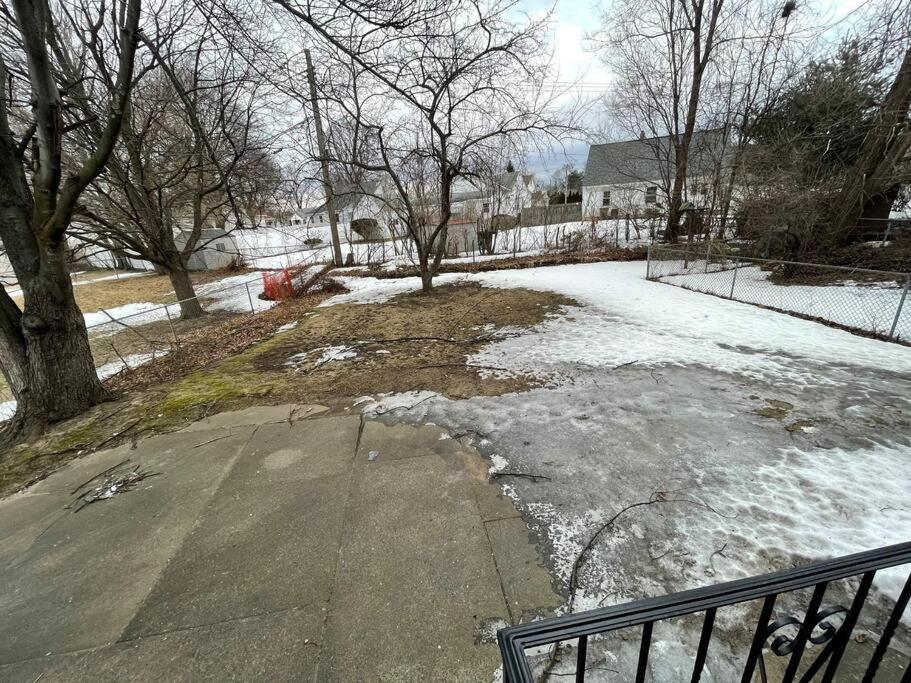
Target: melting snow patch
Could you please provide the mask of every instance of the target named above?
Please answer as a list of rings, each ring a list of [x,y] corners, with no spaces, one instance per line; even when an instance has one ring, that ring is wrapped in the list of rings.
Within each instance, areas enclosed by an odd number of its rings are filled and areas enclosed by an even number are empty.
[[[307,362],[313,361],[313,369],[330,362],[349,359],[357,356],[357,351],[349,346],[342,345],[338,346],[332,346],[320,347],[296,354],[290,357],[284,365],[296,367],[300,366]],[[314,357],[317,353],[321,354],[315,358]]]
[[[491,454],[490,458],[492,465],[489,469],[489,473],[492,474],[505,470],[508,466],[508,461],[501,456],[496,454]]]
[[[128,355],[120,359],[105,364],[95,369],[100,380],[106,379],[126,369],[134,369],[152,360],[157,357],[161,357],[167,355],[168,351],[164,350],[156,353],[134,354]]]
[[[298,325],[298,321],[293,321],[283,325],[276,329],[275,335],[288,331],[295,329]]]
[[[382,394],[376,399],[371,399],[371,402],[366,403],[362,411],[366,416],[379,416],[394,411],[407,411],[425,402],[438,396],[437,392],[425,391],[412,391],[395,394]]]

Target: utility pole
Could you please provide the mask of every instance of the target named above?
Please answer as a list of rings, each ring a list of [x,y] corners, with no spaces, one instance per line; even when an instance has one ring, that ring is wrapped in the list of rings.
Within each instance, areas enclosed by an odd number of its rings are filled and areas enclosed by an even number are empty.
[[[308,79],[318,147],[319,151],[322,175],[326,204],[329,216],[329,222],[335,265],[340,268],[343,264],[336,217],[334,196],[329,173],[328,156],[323,128],[318,104],[315,74],[309,49],[305,49],[305,53]]]

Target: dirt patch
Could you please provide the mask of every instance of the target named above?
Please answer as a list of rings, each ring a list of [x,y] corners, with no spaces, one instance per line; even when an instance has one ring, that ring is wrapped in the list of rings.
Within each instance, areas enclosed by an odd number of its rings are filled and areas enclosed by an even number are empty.
[[[557,295],[518,289],[487,289],[475,284],[438,287],[431,295],[404,294],[384,304],[364,305],[348,304],[315,310],[302,320],[298,328],[254,349],[249,362],[260,372],[280,372],[291,375],[295,399],[305,402],[329,402],[340,397],[356,397],[360,395],[417,390],[431,390],[453,397],[492,395],[521,390],[534,381],[531,377],[501,376],[496,367],[467,365],[467,358],[493,339],[497,331],[505,327],[526,327],[541,323],[547,314],[573,302]]]
[[[758,415],[769,418],[781,420],[788,416],[791,411],[795,407],[790,403],[775,399],[766,399],[767,406],[759,408],[754,411]]]
[[[438,288],[431,295],[403,294],[383,304],[314,307],[331,294],[324,292],[286,301],[268,311],[221,322],[195,331],[168,355],[106,381],[114,400],[54,428],[38,442],[23,444],[0,455],[0,496],[46,476],[76,456],[155,433],[173,431],[210,414],[249,406],[292,402],[342,405],[361,395],[429,389],[451,397],[498,394],[521,390],[538,382],[532,377],[492,376],[497,369],[466,365],[467,357],[510,328],[534,326],[573,301],[555,294],[518,289],[487,289],[473,283]]]

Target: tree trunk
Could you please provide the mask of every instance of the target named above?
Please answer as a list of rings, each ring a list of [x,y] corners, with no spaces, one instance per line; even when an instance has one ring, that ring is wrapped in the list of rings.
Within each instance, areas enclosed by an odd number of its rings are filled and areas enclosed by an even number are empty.
[[[47,423],[60,421],[80,413],[104,400],[105,392],[96,374],[83,315],[76,304],[65,260],[65,249],[59,244],[44,251],[36,273],[20,276],[25,306],[20,316],[5,314],[0,329],[0,360],[18,404],[13,423],[13,435],[36,436]],[[16,307],[13,301],[4,293],[3,308]]]
[[[0,306],[3,310],[0,316],[0,364],[4,377],[14,396],[18,397],[23,394],[26,386],[27,368],[27,362],[24,339],[21,332],[21,312],[4,288],[0,288]]]
[[[61,288],[54,282],[40,282],[26,288],[28,305],[21,319],[28,361],[25,390],[19,398],[18,414],[39,416],[38,422],[54,422],[74,416],[103,400],[105,393],[96,374],[83,316],[75,302],[67,275],[66,286]]]
[[[178,262],[167,267],[167,273],[177,298],[180,303],[181,319],[194,319],[203,316],[205,312],[197,298],[189,272],[182,263]]]
[[[838,199],[833,205],[831,213],[830,243],[838,246],[855,228],[864,208],[870,200],[882,194],[895,183],[911,143],[911,125],[906,121],[911,103],[911,47],[905,53],[903,61],[887,96],[883,102],[870,130],[866,135],[859,151],[857,161],[849,172]]]
[[[419,268],[422,286],[422,292],[427,293],[431,292],[433,287],[432,285],[433,275],[428,250],[424,245],[418,245],[418,254]]]

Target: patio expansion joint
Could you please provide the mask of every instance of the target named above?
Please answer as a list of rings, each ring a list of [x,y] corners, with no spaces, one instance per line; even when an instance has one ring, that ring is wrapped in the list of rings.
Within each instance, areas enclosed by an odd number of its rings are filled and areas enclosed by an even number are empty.
[[[474,494],[475,503],[484,531],[488,549],[492,560],[494,569],[496,573],[501,596],[505,605],[509,619],[510,624],[516,624],[515,616],[512,611],[508,597],[507,597],[505,585],[502,577],[488,529],[488,524],[501,520],[484,520],[481,514],[481,509],[477,499],[477,493]]]
[[[331,616],[332,604],[336,586],[343,545],[346,533],[348,520],[351,508],[351,497],[356,471],[356,461],[365,425],[366,420],[362,413],[360,417],[359,426],[352,459],[349,465],[348,478],[346,483],[344,508],[336,546],[335,558],[329,583],[329,593],[325,602],[325,613],[322,619],[319,632],[319,644],[325,640],[327,622]],[[314,669],[314,681],[320,680],[320,670],[324,666],[323,657],[324,649],[320,646],[318,650],[316,665]]]
[[[202,506],[193,523],[188,529],[167,561],[160,568],[154,581],[150,582],[148,590],[144,598],[138,603],[132,616],[125,625],[120,635],[114,642],[128,642],[134,639],[120,640],[137,615],[141,612],[158,584],[173,561],[180,553],[189,538],[199,525],[202,519],[247,448],[250,444],[259,429],[260,425],[256,425],[246,440],[233,457],[230,465],[226,468],[205,504]],[[184,630],[194,627],[178,627],[173,631]],[[153,634],[144,634],[139,637],[146,637]]]

